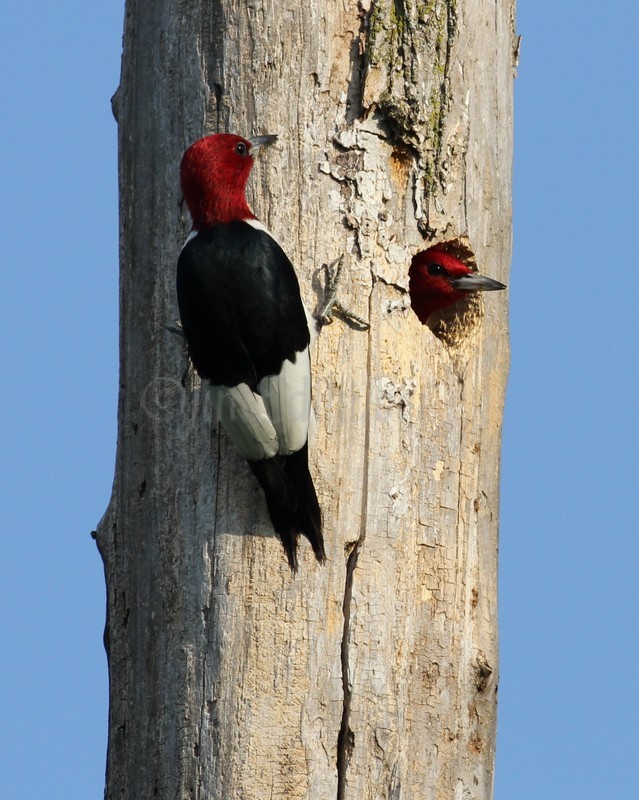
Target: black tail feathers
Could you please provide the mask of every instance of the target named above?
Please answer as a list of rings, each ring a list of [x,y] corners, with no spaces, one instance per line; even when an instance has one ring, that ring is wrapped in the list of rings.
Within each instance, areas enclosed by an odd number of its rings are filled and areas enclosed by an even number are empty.
[[[279,536],[285,549],[290,567],[295,573],[298,569],[297,550],[299,535],[303,535],[309,540],[318,562],[323,563],[326,557],[322,533],[321,514],[315,490],[308,467],[308,452],[306,444],[302,449],[288,456],[278,456],[248,463],[264,491],[267,506],[273,527]]]

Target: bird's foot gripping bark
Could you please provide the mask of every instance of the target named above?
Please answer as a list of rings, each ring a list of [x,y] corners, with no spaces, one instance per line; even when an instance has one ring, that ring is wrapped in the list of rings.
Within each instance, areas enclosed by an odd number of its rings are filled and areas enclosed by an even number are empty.
[[[343,306],[337,299],[337,292],[343,269],[343,255],[340,255],[336,260],[327,265],[323,265],[326,275],[325,295],[323,303],[316,318],[318,329],[333,322],[334,316],[340,317],[346,324],[358,330],[365,331],[370,328],[370,324],[365,320]]]
[[[177,320],[174,325],[166,325],[165,327],[167,331],[174,334],[184,338],[184,334],[182,326],[181,321]]]

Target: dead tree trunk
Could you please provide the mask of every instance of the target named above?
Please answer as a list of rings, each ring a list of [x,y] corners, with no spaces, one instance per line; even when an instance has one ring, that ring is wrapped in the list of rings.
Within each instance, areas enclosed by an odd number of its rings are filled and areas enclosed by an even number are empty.
[[[497,682],[496,582],[500,432],[508,352],[504,295],[458,306],[430,327],[422,327],[410,309],[406,292],[410,257],[435,241],[449,241],[493,277],[504,279],[510,259],[514,0],[460,0],[297,3],[179,0],[127,0],[122,78],[113,106],[119,122],[121,245],[121,377],[117,463],[112,500],[97,532],[108,588],[107,638],[111,696],[106,798],[343,800],[491,797]],[[183,149],[199,136],[219,130],[281,136],[251,177],[254,207],[295,263],[307,304],[314,309],[321,293],[320,265],[344,252],[348,271],[340,298],[372,323],[367,334],[337,323],[322,331],[314,350],[314,398],[318,427],[311,463],[324,516],[328,563],[320,568],[303,540],[300,573],[294,576],[270,527],[261,492],[188,375],[184,343],[176,332],[175,262],[188,227],[178,188],[178,165]]]

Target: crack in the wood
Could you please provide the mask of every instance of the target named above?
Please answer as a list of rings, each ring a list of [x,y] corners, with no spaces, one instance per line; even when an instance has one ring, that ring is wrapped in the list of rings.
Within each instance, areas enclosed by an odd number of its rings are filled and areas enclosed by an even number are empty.
[[[369,14],[362,9],[360,3],[359,8],[360,25],[359,30],[352,40],[350,51],[350,60],[351,72],[348,84],[345,114],[347,123],[352,124],[359,118],[363,116],[363,99],[365,83],[366,67],[364,52],[364,44],[368,27],[368,20]]]
[[[442,156],[444,143],[445,123],[450,104],[449,92],[450,88],[450,74],[452,50],[452,45],[455,40],[457,32],[457,14],[454,0],[446,0],[447,14],[446,28],[447,34],[445,43],[446,47],[442,80],[440,85],[439,100],[441,112],[439,116],[436,137],[437,144],[434,159],[434,174],[437,170],[437,178],[442,185],[444,180],[441,173],[442,165]]]
[[[355,734],[351,727],[352,687],[350,683],[349,669],[351,618],[351,605],[353,590],[354,575],[362,545],[366,535],[366,514],[368,499],[368,456],[370,436],[371,361],[372,347],[369,339],[367,358],[366,389],[364,459],[362,482],[363,489],[362,494],[359,534],[348,554],[346,569],[343,606],[344,623],[340,654],[341,658],[343,701],[342,717],[337,742],[337,800],[345,800],[347,771],[355,742]],[[373,291],[369,296],[368,316],[371,320]]]
[[[208,133],[223,131],[227,127],[229,115],[228,99],[225,95],[225,52],[223,32],[227,29],[227,23],[223,6],[219,3],[203,3],[202,7],[201,28],[200,39],[198,43],[201,54],[206,83],[205,114],[206,114],[205,127]],[[209,121],[209,117],[213,117],[215,121],[212,126]]]
[[[348,557],[347,563],[343,606],[344,622],[341,650],[343,701],[342,718],[337,743],[337,800],[345,800],[346,774],[354,745],[355,737],[350,725],[352,689],[349,683],[348,665],[349,655],[350,618],[353,580],[353,574],[357,563],[359,552],[359,539],[353,547]]]

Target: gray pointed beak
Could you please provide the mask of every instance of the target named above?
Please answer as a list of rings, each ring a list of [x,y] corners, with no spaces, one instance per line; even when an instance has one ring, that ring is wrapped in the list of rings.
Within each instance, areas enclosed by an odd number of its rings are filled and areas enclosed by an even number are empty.
[[[456,290],[475,292],[481,291],[493,291],[506,289],[506,285],[498,281],[491,278],[476,274],[473,274],[452,278],[451,283]]]
[[[256,137],[251,138],[248,140],[251,144],[251,155],[255,156],[259,155],[260,151],[274,143],[278,139],[277,135],[261,135]]]

